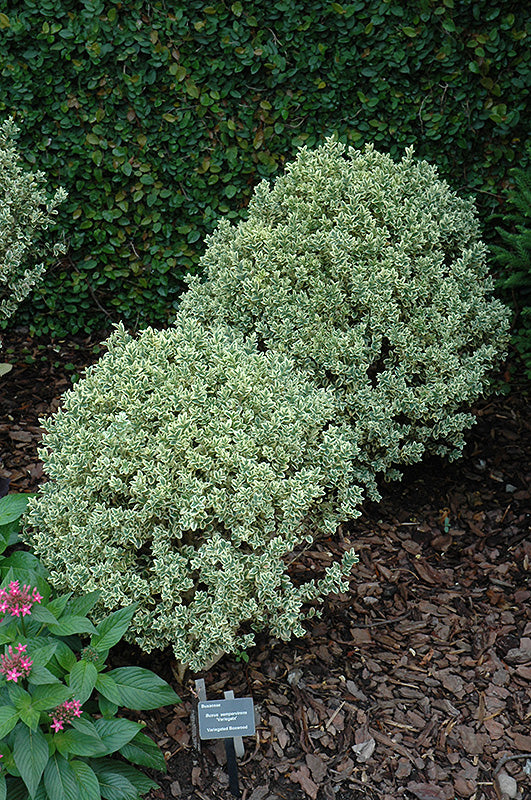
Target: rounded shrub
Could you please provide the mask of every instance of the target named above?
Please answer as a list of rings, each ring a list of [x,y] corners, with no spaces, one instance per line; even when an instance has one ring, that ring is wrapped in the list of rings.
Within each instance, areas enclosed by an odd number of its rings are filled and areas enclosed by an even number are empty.
[[[317,389],[297,373],[291,360],[282,354],[257,352],[256,342],[219,325],[208,330],[196,320],[185,320],[167,331],[146,330],[134,339],[120,326],[107,342],[108,352],[65,397],[63,407],[46,424],[42,456],[49,479],[28,508],[26,538],[47,567],[56,586],[76,592],[101,590],[100,607],[106,611],[138,601],[130,636],[145,650],[172,645],[178,661],[199,670],[221,653],[248,647],[253,641],[253,632],[269,626],[272,634],[285,639],[303,633],[304,604],[342,586],[342,577],[357,559],[352,552],[331,566],[321,579],[298,585],[292,581],[284,557],[318,532],[333,533],[339,521],[355,514],[363,492],[353,484],[352,465],[356,458],[355,447],[335,420],[337,411],[333,392]]]
[[[329,139],[315,150],[304,149],[271,186],[266,180],[257,186],[245,220],[234,226],[224,219],[209,239],[202,263],[204,278],[192,277],[179,313],[184,316],[193,315],[207,323],[224,322],[246,335],[256,335],[260,349],[289,354],[318,387],[333,387],[368,477],[378,471],[395,478],[399,466],[419,461],[426,451],[457,457],[463,446],[463,432],[475,419],[465,408],[488,386],[488,374],[506,345],[509,314],[500,301],[489,296],[492,288],[473,203],[457,196],[438,176],[435,166],[415,160],[410,149],[398,163],[369,146],[360,151]]]

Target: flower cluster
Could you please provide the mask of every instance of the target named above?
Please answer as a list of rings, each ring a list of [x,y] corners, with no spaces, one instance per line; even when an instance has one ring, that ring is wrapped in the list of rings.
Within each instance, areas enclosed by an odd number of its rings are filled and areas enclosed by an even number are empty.
[[[52,719],[51,728],[56,732],[64,729],[64,724],[71,721],[74,717],[80,717],[82,713],[80,701],[74,700],[69,701],[65,701],[48,714]]]
[[[30,673],[33,661],[24,655],[27,646],[19,643],[14,653],[11,644],[8,648],[8,654],[0,655],[1,664],[0,669],[0,673],[5,675],[7,681],[11,680],[17,683],[19,677],[27,677]]]
[[[34,587],[33,591],[29,585],[25,585],[20,589],[19,580],[10,582],[8,590],[0,588],[0,612],[9,613],[13,616],[22,617],[31,613],[31,608],[34,603],[41,603],[43,598]]]

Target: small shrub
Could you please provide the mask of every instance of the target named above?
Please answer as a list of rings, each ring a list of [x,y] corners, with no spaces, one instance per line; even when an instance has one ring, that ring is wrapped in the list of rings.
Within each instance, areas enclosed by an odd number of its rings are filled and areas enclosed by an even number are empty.
[[[108,340],[108,352],[65,397],[64,406],[47,424],[42,457],[50,480],[29,505],[27,539],[50,572],[54,585],[75,591],[101,590],[100,608],[113,609],[136,601],[140,604],[131,624],[135,641],[146,651],[171,644],[180,663],[199,670],[221,653],[245,650],[253,643],[253,631],[269,626],[273,635],[286,639],[301,633],[302,603],[342,586],[341,573],[350,569],[356,557],[351,553],[330,568],[323,579],[295,586],[282,559],[317,531],[333,533],[339,521],[355,514],[362,495],[354,480],[355,449],[340,426],[335,425],[336,407],[332,392],[316,389],[296,373],[290,359],[278,353],[257,353],[256,343],[217,325],[210,331],[194,320],[183,320],[175,328],[160,332],[148,329],[134,339],[120,327]]]
[[[496,228],[504,244],[491,247],[501,271],[497,285],[516,311],[514,323],[513,341],[522,358],[527,376],[531,379],[531,170],[516,169],[511,172],[515,183],[507,196],[508,212],[502,216],[503,227]]]
[[[25,298],[44,272],[44,264],[33,264],[38,247],[38,238],[53,222],[56,207],[66,198],[66,192],[59,188],[51,199],[48,203],[43,185],[46,176],[41,172],[31,173],[23,170],[14,142],[18,129],[12,120],[7,120],[0,127],[0,323],[11,316],[21,301]]]
[[[333,387],[366,470],[396,476],[395,467],[419,461],[425,451],[456,457],[463,447],[463,431],[475,421],[465,406],[479,396],[489,383],[488,373],[507,344],[507,311],[500,301],[489,297],[492,286],[486,267],[486,247],[481,243],[473,203],[458,197],[426,162],[416,161],[410,149],[399,163],[369,146],[360,152],[329,139],[314,151],[304,148],[274,184],[260,183],[249,206],[248,219],[234,226],[224,219],[208,241],[202,264],[206,278],[192,277],[179,313],[195,316],[206,323],[223,322],[246,335],[255,334],[262,349],[289,354],[318,387]]]

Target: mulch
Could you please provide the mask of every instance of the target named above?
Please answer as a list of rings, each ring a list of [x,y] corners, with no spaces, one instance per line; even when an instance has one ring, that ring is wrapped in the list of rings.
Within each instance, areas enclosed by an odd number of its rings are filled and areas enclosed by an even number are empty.
[[[291,568],[297,581],[317,574],[353,545],[361,558],[351,577],[349,593],[325,599],[321,618],[308,623],[306,637],[285,643],[260,635],[247,663],[227,655],[207,672],[177,681],[171,651],[144,654],[125,642],[113,649],[112,663],[141,663],[170,681],[183,701],[180,705],[137,714],[166,755],[168,772],[153,776],[160,788],[152,792],[152,800],[226,800],[230,799],[223,741],[203,741],[200,753],[195,748],[190,716],[195,706],[194,679],[204,677],[209,699],[221,698],[226,690],[254,699],[257,719],[256,736],[244,739],[246,753],[238,764],[243,800],[349,800],[353,798],[427,800],[531,798],[531,460],[531,411],[525,387],[510,392],[481,402],[474,408],[477,418],[462,459],[451,464],[435,457],[407,470],[401,482],[382,486],[382,502],[366,504],[360,517],[344,526],[334,539],[314,543]],[[13,370],[0,383],[0,479],[9,480],[12,491],[34,491],[44,477],[37,453],[41,430],[38,420],[57,408],[72,378],[100,356],[103,334],[54,343],[30,338],[23,329],[5,335],[1,359],[13,363]]]

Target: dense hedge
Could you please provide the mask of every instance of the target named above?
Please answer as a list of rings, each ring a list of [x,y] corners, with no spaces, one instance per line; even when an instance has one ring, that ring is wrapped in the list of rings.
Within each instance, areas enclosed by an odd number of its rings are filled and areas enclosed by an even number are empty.
[[[418,155],[437,163],[443,176],[464,195],[478,192],[484,213],[493,211],[508,168],[521,157],[527,130],[522,119],[530,70],[524,2],[424,0],[411,10],[397,0],[359,0],[344,4],[310,0],[278,0],[270,3],[191,0],[187,3],[93,0],[0,0],[0,118],[13,114],[23,124],[27,159],[70,193],[59,215],[70,242],[69,258],[50,269],[46,282],[18,319],[32,320],[37,330],[72,331],[122,316],[130,325],[166,322],[175,310],[184,274],[197,267],[205,234],[211,232],[218,217],[240,218],[258,180],[276,173],[302,143],[312,145],[335,131],[342,140],[357,144],[374,141],[378,148],[396,155],[413,143]]]

